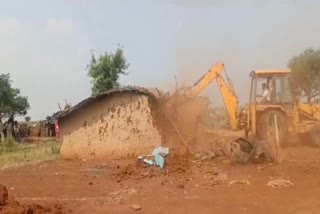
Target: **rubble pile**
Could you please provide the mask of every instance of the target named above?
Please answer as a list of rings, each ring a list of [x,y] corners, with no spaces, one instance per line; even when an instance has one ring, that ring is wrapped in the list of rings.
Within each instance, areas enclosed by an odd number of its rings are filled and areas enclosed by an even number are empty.
[[[208,146],[210,141],[215,140],[204,137],[207,130],[203,128],[201,119],[205,113],[209,116],[208,109],[209,111],[208,100],[202,97],[191,99],[189,99],[184,95],[175,94],[170,96],[168,95],[164,95],[159,98],[159,103],[158,110],[153,119],[161,137],[161,145],[151,150],[149,154],[141,154],[137,158],[138,165],[150,168],[158,168],[168,170],[175,173],[175,171],[185,171],[185,169],[189,168],[188,163],[197,150],[197,147]],[[216,152],[218,156],[221,153]],[[203,152],[204,148],[200,148]]]
[[[171,148],[171,155],[186,156],[191,155],[191,157],[197,156],[204,160],[205,159],[214,159],[222,157],[228,157],[232,163],[239,163],[244,164],[250,162],[262,163],[265,162],[273,162],[275,159],[273,145],[269,142],[253,139],[246,139],[237,137],[225,138],[220,138],[218,132],[215,132],[216,127],[211,125],[217,122],[217,118],[213,116],[211,112],[208,98],[204,97],[200,97],[188,98],[188,94],[178,89],[173,95],[162,98],[157,121],[162,139],[162,145]]]
[[[176,93],[172,95],[167,97],[163,97],[160,103],[160,110],[156,119],[157,125],[162,138],[162,146],[169,147],[172,151],[173,155],[178,155],[178,156],[191,154],[195,152],[196,148],[200,146],[207,145],[212,139],[206,139],[207,130],[204,126],[203,119],[210,120],[209,107],[209,102],[207,98],[202,97],[198,97],[191,99],[189,99],[183,94]],[[215,119],[211,117],[212,121]]]

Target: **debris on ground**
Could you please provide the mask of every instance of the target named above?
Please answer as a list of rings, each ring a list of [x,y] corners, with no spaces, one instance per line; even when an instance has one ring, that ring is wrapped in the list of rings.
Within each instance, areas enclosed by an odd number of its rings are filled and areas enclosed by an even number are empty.
[[[37,204],[21,204],[15,200],[14,196],[9,195],[7,188],[3,185],[0,184],[0,213],[24,213],[28,214],[39,213],[45,213],[49,214],[52,213],[59,214],[63,214],[67,212],[64,212],[62,207],[60,204],[56,204],[51,206],[44,206]]]
[[[143,155],[141,156],[140,156],[136,159],[138,159],[138,163],[144,163],[145,165],[152,166],[154,165],[153,156],[149,155]]]
[[[147,165],[151,166],[155,166],[154,165],[159,167],[162,169],[163,169],[165,164],[165,160],[164,157],[166,157],[169,153],[169,148],[161,147],[162,146],[155,148],[152,153],[152,155],[142,155],[138,157],[138,160],[141,161]]]
[[[184,184],[178,184],[177,187],[181,189],[184,189],[185,185],[184,187]]]
[[[211,151],[206,151],[202,153],[198,153],[194,155],[194,159],[201,161],[205,161],[212,160],[216,157],[215,153]]]
[[[143,162],[150,166],[154,165],[154,162],[151,160],[147,159],[143,159]]]
[[[238,180],[230,181],[230,184],[244,184],[248,185],[251,183],[246,179],[241,179],[243,180]]]
[[[6,187],[2,185],[0,185],[0,206],[2,206],[6,205],[6,204],[8,200],[8,192]]]
[[[160,155],[164,157],[168,155],[169,153],[169,148],[161,147],[162,146],[155,148],[152,153],[153,156]]]
[[[130,208],[137,211],[140,210],[141,210],[141,206],[137,204],[132,204],[134,205],[130,205]]]
[[[275,188],[284,188],[294,186],[294,182],[293,184],[290,180],[286,180],[281,178],[279,179],[273,179],[268,182],[267,185],[268,186]]]
[[[165,164],[165,161],[164,156],[165,158],[168,154],[169,156],[169,148],[161,147],[157,147],[152,153],[152,154],[155,158],[155,165],[161,168],[162,169],[163,169]]]
[[[209,177],[209,181],[205,183],[200,185],[196,185],[196,187],[198,187],[202,189],[206,189],[210,190],[214,188],[211,187],[218,185],[224,184],[227,180],[228,179],[226,174],[224,173],[217,173],[213,176]]]
[[[250,140],[243,138],[238,138],[230,142],[230,153],[229,157],[232,163],[239,163],[244,164],[249,162],[258,163],[269,163],[274,161],[275,159],[274,153],[272,147],[272,145],[268,142],[264,140]]]
[[[222,184],[227,180],[227,175],[223,173],[219,173],[216,177],[212,177],[210,182],[210,186],[212,186]]]
[[[227,180],[227,175],[224,173],[219,173],[216,179],[215,179],[218,183],[222,183]]]
[[[161,168],[162,170],[164,167],[165,161],[163,157],[161,155],[157,154],[156,156],[155,154],[155,165]]]

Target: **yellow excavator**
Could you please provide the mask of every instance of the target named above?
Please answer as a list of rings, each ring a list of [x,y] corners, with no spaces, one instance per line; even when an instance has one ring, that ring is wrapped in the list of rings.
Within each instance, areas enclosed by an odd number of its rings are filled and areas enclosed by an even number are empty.
[[[230,126],[232,130],[244,130],[246,138],[249,137],[264,140],[269,138],[273,131],[271,118],[277,117],[277,134],[280,145],[286,142],[289,133],[296,133],[302,137],[303,141],[307,141],[312,143],[317,146],[320,146],[320,108],[319,104],[303,103],[296,99],[292,85],[290,76],[291,70],[255,70],[250,73],[251,82],[249,102],[244,108],[239,111],[239,101],[232,82],[225,71],[224,63],[218,63],[210,68],[210,69],[200,80],[195,83],[189,92],[189,97],[193,98],[197,96],[215,80],[216,81],[222,97],[229,121]],[[226,78],[222,77],[224,72]],[[259,87],[261,84],[262,88]]]

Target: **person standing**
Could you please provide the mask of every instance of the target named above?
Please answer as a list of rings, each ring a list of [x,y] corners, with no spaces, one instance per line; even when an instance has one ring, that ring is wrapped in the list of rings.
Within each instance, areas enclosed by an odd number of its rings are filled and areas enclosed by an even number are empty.
[[[9,139],[13,137],[14,137],[14,119],[13,115],[11,115],[7,122],[7,136],[5,136]]]
[[[14,121],[14,136],[16,141],[20,143],[20,126],[18,122],[16,121]]]
[[[0,143],[3,143],[4,141],[4,125],[2,121],[2,119],[0,116]]]
[[[60,130],[59,125],[57,120],[55,123],[55,128],[56,138],[59,139],[60,137]]]

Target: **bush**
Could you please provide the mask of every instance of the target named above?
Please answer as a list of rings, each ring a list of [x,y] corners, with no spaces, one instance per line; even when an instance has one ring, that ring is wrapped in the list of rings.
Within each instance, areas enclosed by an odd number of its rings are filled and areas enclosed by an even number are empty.
[[[55,142],[53,144],[52,142],[51,149],[51,154],[55,155],[59,155],[60,153],[60,144]]]
[[[25,143],[16,143],[13,139],[9,139],[5,142],[0,144],[0,168],[15,165],[22,165],[33,162],[37,162],[57,159],[59,157],[60,147],[60,143],[50,141],[31,144]]]
[[[0,144],[0,153],[6,153],[13,152],[17,150],[19,145],[15,142],[13,138],[6,138],[4,142]]]

